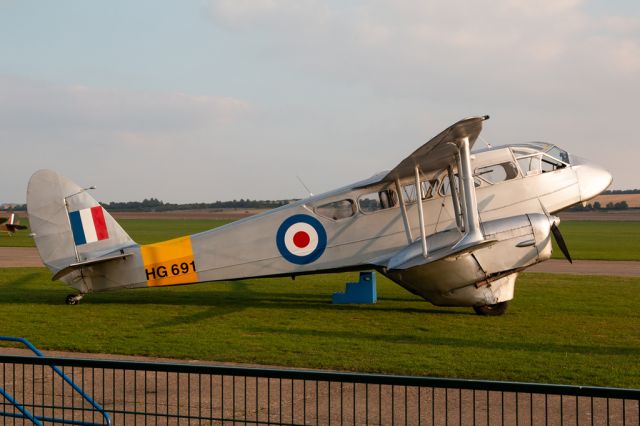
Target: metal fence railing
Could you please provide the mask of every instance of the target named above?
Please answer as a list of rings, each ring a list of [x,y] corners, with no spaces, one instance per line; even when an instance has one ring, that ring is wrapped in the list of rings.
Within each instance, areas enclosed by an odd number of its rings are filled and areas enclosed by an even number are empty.
[[[17,401],[10,392],[15,386],[15,367],[13,373],[12,389],[9,392],[4,386],[0,386],[0,395],[3,399],[3,408],[8,406],[13,408],[7,411],[0,410],[0,416],[16,419],[25,419],[35,425],[39,426],[46,422],[73,424],[88,426],[93,426],[110,425],[110,418],[103,408],[98,404],[88,395],[56,365],[49,365],[52,385],[57,377],[61,384],[69,386],[91,410],[98,412],[101,418],[99,423],[87,422],[83,420],[76,421],[63,418],[58,418],[42,414],[38,415],[33,413],[25,406],[23,402]],[[0,336],[0,341],[17,343],[25,346],[37,357],[43,358],[45,356],[39,350],[26,339],[18,337]],[[35,389],[31,389],[33,397],[31,407],[35,407]],[[24,401],[24,377],[24,364],[22,377],[23,383],[23,396],[22,400]],[[44,374],[40,374],[41,381],[44,383]],[[40,407],[44,409],[44,396],[42,399],[43,403]],[[35,376],[32,375],[33,383],[35,383]]]
[[[52,366],[56,366],[108,412],[114,425],[162,425],[259,424],[298,425],[308,424],[437,425],[640,425],[640,390],[484,381],[312,371],[84,359],[27,357],[3,355],[0,359],[0,387],[24,408],[38,417],[63,419],[70,424],[85,424],[101,422],[100,412],[73,390],[69,384],[53,372]],[[0,395],[0,409],[5,415],[3,424],[25,424],[14,404]]]

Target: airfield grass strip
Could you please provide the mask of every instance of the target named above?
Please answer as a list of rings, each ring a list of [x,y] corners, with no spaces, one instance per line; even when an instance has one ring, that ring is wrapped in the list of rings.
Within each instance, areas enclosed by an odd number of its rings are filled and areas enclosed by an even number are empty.
[[[231,222],[231,220],[197,219],[119,219],[117,221],[130,236],[135,241],[140,244],[147,244],[193,234],[215,228]],[[18,232],[11,236],[4,234],[0,234],[0,247],[35,247],[34,240],[29,236],[30,230]],[[29,224],[27,219],[21,219],[21,223],[28,226]]]
[[[559,226],[573,258],[581,260],[605,260],[640,261],[640,222],[632,221],[627,222],[617,221],[563,221]],[[560,259],[564,257],[554,241],[553,258]]]
[[[563,221],[560,227],[573,258],[580,260],[630,260],[640,261],[640,222],[590,221]],[[134,240],[142,245],[192,234],[214,228],[231,222],[230,220],[176,219],[122,219],[118,221]],[[19,232],[12,236],[0,235],[0,247],[5,246],[25,247],[34,246],[33,240],[28,236],[29,232]],[[563,256],[554,243],[554,249],[553,258],[561,259]]]
[[[560,383],[640,388],[640,305],[638,297],[640,278],[537,274],[522,274],[516,287],[516,296],[506,315],[499,317],[478,317],[468,308],[438,308],[410,294],[378,274],[378,303],[374,305],[331,305],[332,292],[344,290],[344,282],[357,280],[357,273],[299,277],[294,281],[287,279],[244,280],[178,287],[120,291],[88,295],[78,306],[66,306],[63,299],[71,291],[62,283],[50,281],[50,274],[43,268],[0,269],[0,334],[25,337],[42,349],[151,356],[311,368],[449,377]]]

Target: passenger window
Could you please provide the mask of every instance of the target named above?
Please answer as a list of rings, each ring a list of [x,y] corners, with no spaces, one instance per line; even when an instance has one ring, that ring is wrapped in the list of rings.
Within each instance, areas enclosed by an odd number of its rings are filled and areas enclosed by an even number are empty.
[[[395,191],[389,189],[362,195],[358,200],[361,211],[367,213],[373,212],[395,206],[397,204]]]
[[[353,201],[349,199],[337,201],[321,205],[315,208],[315,212],[319,215],[330,219],[337,220],[347,218],[353,216],[355,213],[355,205]]]
[[[421,183],[422,189],[421,187],[423,198],[422,196],[423,200],[426,199],[432,198],[434,195],[434,191],[437,186],[437,180],[433,180],[431,181],[422,181]]]
[[[422,181],[421,183],[422,199],[425,200],[433,197],[434,193],[434,188],[437,187],[437,180],[430,181]],[[415,184],[411,184],[403,186],[403,191],[405,204],[415,203],[417,196]]]
[[[403,193],[405,204],[414,203],[415,203],[416,199],[417,199],[416,188],[415,184],[411,184],[403,186]]]
[[[505,162],[499,164],[477,168],[475,171],[475,176],[478,176],[490,183],[497,183],[516,178],[518,176],[518,172],[517,168],[514,163],[510,162]]]

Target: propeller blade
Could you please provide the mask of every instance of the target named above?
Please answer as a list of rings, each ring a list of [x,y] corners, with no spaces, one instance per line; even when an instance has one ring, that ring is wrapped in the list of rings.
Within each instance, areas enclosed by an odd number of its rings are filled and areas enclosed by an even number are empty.
[[[554,222],[551,226],[551,230],[558,246],[564,255],[567,260],[571,263],[572,263],[572,259],[569,252],[564,239],[558,227]]]

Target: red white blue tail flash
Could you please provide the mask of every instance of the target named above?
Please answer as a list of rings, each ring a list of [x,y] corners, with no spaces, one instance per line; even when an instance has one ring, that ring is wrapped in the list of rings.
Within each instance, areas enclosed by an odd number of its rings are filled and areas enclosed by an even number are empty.
[[[93,207],[75,211],[69,213],[69,217],[74,239],[75,245],[81,245],[103,240],[108,239],[109,237],[103,210],[101,206]]]
[[[290,217],[281,224],[277,232],[276,239],[277,246],[280,253],[286,260],[292,263],[301,265],[313,262],[319,258],[323,253],[326,247],[327,241],[326,231],[320,222],[315,217],[299,214]]]

